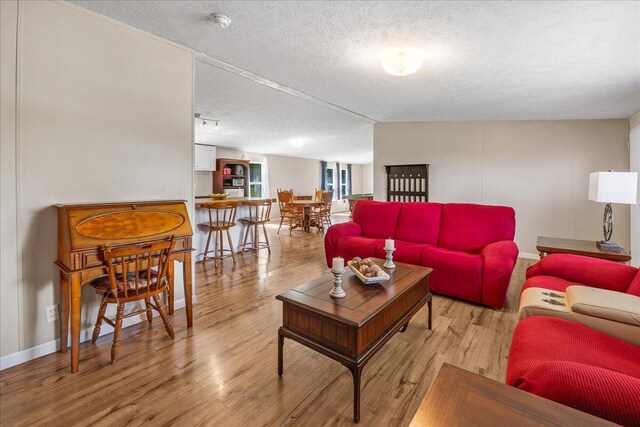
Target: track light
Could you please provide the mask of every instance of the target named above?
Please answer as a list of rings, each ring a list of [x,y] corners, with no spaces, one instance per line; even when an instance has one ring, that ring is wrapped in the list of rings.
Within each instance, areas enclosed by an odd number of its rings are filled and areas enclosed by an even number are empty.
[[[214,129],[218,129],[219,127],[219,120],[212,119],[208,118],[205,118],[200,115],[200,113],[195,113],[195,118],[202,121],[200,124],[200,127],[204,127],[207,125],[207,121],[215,123],[214,124]]]

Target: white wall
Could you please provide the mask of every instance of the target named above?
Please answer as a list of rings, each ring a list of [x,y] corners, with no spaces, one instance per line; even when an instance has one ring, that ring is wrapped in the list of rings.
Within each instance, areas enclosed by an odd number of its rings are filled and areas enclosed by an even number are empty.
[[[430,200],[444,202],[466,202],[514,206],[516,213],[516,242],[522,252],[536,254],[536,239],[538,235],[594,240],[602,238],[601,221],[604,205],[587,200],[589,172],[609,169],[624,171],[629,170],[629,154],[628,150],[629,120],[586,120],[578,121],[415,122],[383,123],[374,125],[374,187],[376,200],[384,200],[386,192],[385,164],[430,163]],[[625,248],[630,248],[629,207],[624,205],[614,205],[615,220],[614,239]]]
[[[192,208],[193,169],[193,53],[187,49],[66,3],[21,1],[18,5],[2,2],[2,294],[1,305],[2,319],[1,354],[5,356],[59,339],[59,324],[45,321],[45,307],[59,302],[57,271],[54,267],[57,241],[56,203],[165,199],[186,199]],[[88,331],[95,320],[97,296],[86,288],[83,294],[83,327]],[[176,280],[177,300],[182,298],[182,280]],[[17,124],[13,138],[11,114],[16,110]],[[16,29],[18,35],[18,63],[15,54]],[[10,76],[17,68],[18,86]]]
[[[638,202],[630,207],[630,219],[631,241],[630,245],[632,258],[631,264],[640,268],[640,184],[638,190]],[[630,145],[630,171],[640,172],[640,112],[630,118],[630,133],[629,137]]]

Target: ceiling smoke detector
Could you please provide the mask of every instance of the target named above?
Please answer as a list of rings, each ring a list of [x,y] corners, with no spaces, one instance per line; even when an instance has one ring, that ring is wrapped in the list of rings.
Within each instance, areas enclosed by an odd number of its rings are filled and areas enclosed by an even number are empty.
[[[230,24],[231,20],[228,16],[220,13],[213,13],[210,15],[210,19],[215,23],[221,26],[221,28],[225,28]]]

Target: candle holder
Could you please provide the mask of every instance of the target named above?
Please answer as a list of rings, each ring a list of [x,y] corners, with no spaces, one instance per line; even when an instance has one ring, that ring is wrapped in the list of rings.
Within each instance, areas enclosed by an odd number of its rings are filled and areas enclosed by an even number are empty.
[[[389,269],[394,269],[396,266],[393,261],[393,255],[392,255],[395,250],[395,248],[393,249],[385,249],[386,253],[387,253],[385,262],[382,266]]]
[[[332,290],[330,292],[330,296],[333,298],[341,298],[345,297],[346,294],[342,288],[342,276],[345,272],[337,272],[332,269],[331,270],[331,271],[334,276],[334,281],[333,279],[334,286]]]

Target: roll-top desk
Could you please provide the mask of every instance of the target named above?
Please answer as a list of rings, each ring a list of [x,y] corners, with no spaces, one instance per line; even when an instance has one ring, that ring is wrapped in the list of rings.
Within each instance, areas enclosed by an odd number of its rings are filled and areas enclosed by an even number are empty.
[[[191,274],[192,229],[184,200],[173,200],[169,201],[154,201],[88,204],[56,205],[58,212],[58,258],[55,264],[60,271],[61,309],[61,352],[66,352],[70,319],[71,329],[71,372],[78,371],[81,318],[81,295],[82,285],[88,283],[92,278],[106,273],[106,266],[103,259],[103,247],[108,244],[113,247],[135,243],[147,243],[174,237],[176,245],[171,258],[184,264],[183,275],[186,314],[188,327],[192,327],[192,285]],[[168,306],[169,314],[173,314],[174,306],[174,274],[173,263],[169,263],[169,295]]]

